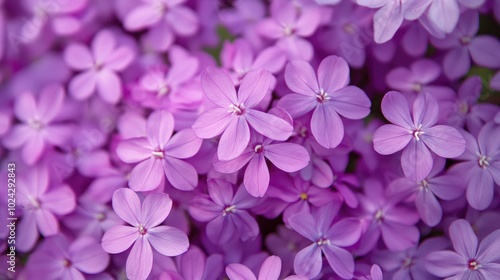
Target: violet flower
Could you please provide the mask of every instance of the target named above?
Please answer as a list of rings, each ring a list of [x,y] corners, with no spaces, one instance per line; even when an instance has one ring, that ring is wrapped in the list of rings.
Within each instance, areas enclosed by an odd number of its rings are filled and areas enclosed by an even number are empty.
[[[354,86],[347,86],[349,82],[349,68],[346,61],[342,58],[335,56],[329,56],[323,60],[319,66],[316,74],[310,64],[304,61],[294,61],[289,63],[286,67],[285,74],[285,78],[287,85],[294,93],[288,94],[280,99],[278,106],[283,108],[293,117],[299,117],[313,110],[311,122],[311,132],[320,145],[326,148],[334,148],[338,146],[344,137],[344,130],[342,121],[339,114],[350,119],[360,119],[366,117],[370,112],[370,108],[371,104],[370,100],[362,90]],[[325,127],[332,127],[336,129],[325,129]]]
[[[455,128],[444,125],[436,125],[439,109],[436,99],[427,93],[422,93],[418,95],[413,104],[412,117],[410,114],[410,110],[407,99],[399,92],[391,91],[386,94],[382,101],[382,111],[385,117],[394,124],[388,124],[378,128],[373,137],[374,149],[379,153],[385,155],[391,154],[403,150],[401,158],[401,165],[406,177],[412,180],[419,181],[423,180],[429,173],[432,169],[433,163],[432,155],[429,149],[439,156],[447,158],[454,158],[460,156],[465,150],[465,140]]]
[[[146,129],[147,137],[140,137],[128,139],[121,142],[117,148],[117,154],[122,161],[129,163],[138,163],[131,172],[130,177],[129,186],[136,191],[148,191],[159,187],[165,175],[167,179],[175,188],[182,190],[192,190],[198,185],[198,176],[196,171],[193,166],[181,159],[192,157],[197,153],[201,145],[202,140],[196,137],[191,129],[186,129],[179,132],[172,136],[174,125],[174,119],[171,113],[164,110],[153,112],[148,118],[146,125]]]
[[[142,202],[134,191],[126,188],[123,188],[116,191],[113,196],[113,208],[117,215],[129,224],[129,226],[115,226],[106,231],[102,239],[102,247],[107,253],[115,254],[123,252],[133,245],[132,249],[127,257],[126,268],[127,277],[133,279],[146,279],[150,273],[153,265],[153,252],[152,247],[161,254],[167,256],[176,256],[186,252],[189,246],[189,241],[185,233],[178,229],[173,227],[160,225],[169,215],[172,205],[172,201],[166,193],[149,193]]]
[[[361,225],[358,219],[352,218],[343,219],[335,223],[333,221],[341,206],[335,203],[331,203],[321,207],[312,214],[308,212],[299,213],[293,216],[288,220],[290,227],[314,243],[298,252],[295,258],[294,263],[295,272],[299,275],[303,275],[311,279],[316,277],[320,272],[322,268],[322,253],[324,254],[330,266],[338,276],[344,279],[352,279],[354,270],[354,259],[351,253],[342,247],[347,247],[356,243],[361,235]]]
[[[242,81],[237,94],[230,78],[225,72],[209,66],[202,75],[202,79],[201,83],[207,98],[213,103],[217,105],[217,108],[209,110],[200,116],[193,125],[193,129],[198,137],[208,139],[222,134],[217,152],[219,159],[225,161],[234,159],[243,153],[250,140],[250,130],[249,125],[259,133],[271,139],[284,141],[291,136],[293,129],[292,125],[286,121],[276,116],[253,109],[263,99],[269,88],[271,82],[272,76],[269,72],[262,70],[254,71],[247,74]]]
[[[277,256],[269,256],[264,262],[260,268],[258,278],[256,278],[252,271],[244,265],[236,263],[230,264],[226,267],[226,272],[230,280],[278,280],[281,272],[281,267],[282,263],[280,258]],[[299,276],[293,275],[285,278],[285,280],[304,280],[309,278],[300,275]]]
[[[453,245],[454,251],[440,251],[429,254],[426,261],[426,267],[429,272],[439,277],[462,279],[497,279],[500,275],[500,229],[486,236],[480,243],[478,240],[471,226],[466,220],[461,219],[454,222],[450,225],[450,238]]]

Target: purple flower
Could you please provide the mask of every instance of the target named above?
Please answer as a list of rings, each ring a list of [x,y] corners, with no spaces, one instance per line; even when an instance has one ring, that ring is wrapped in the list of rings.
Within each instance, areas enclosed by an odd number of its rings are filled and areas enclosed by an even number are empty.
[[[176,256],[186,252],[189,246],[189,241],[185,233],[174,227],[159,225],[166,219],[170,212],[172,205],[172,201],[166,193],[152,193],[148,194],[142,203],[135,192],[127,188],[123,188],[116,191],[113,196],[113,208],[118,216],[131,226],[116,226],[106,231],[102,239],[102,248],[107,252],[113,254],[121,253],[133,245],[132,249],[127,259],[126,268],[127,277],[133,279],[146,279],[151,271],[153,263],[153,251],[151,246],[159,253],[166,256]]]
[[[253,272],[247,267],[245,265],[236,263],[230,264],[226,267],[226,272],[230,280],[278,280],[281,272],[281,267],[282,263],[280,258],[277,256],[271,256],[266,258],[260,269],[259,274],[257,279]],[[293,275],[285,278],[285,280],[304,280],[309,278],[302,276],[297,276]]]
[[[485,125],[480,131],[477,140],[471,134],[464,131],[462,132],[467,144],[465,153],[459,159],[466,160],[453,166],[452,170],[464,178],[467,183],[467,200],[474,209],[483,210],[487,208],[492,202],[494,195],[494,182],[500,185],[500,142],[495,140],[500,138],[500,126],[490,122]]]
[[[270,180],[270,175],[266,160],[267,159],[277,168],[286,172],[295,172],[307,166],[309,162],[309,154],[305,148],[295,143],[273,143],[273,140],[261,136],[252,131],[252,133],[249,145],[239,157],[229,161],[219,161],[215,159],[214,166],[217,171],[224,173],[234,173],[241,169],[248,163],[247,167],[244,174],[244,179],[243,183],[249,194],[256,197],[263,197],[268,188]]]
[[[312,58],[314,51],[311,43],[303,38],[312,35],[320,24],[321,18],[321,11],[316,5],[297,7],[295,3],[284,0],[273,0],[270,9],[271,18],[265,19],[260,22],[257,27],[259,33],[263,36],[270,39],[276,40],[276,46],[280,47],[287,55],[289,60],[299,59],[308,61]]]
[[[218,158],[225,161],[234,159],[243,153],[244,149],[248,146],[250,139],[250,132],[249,125],[259,133],[271,139],[284,141],[291,136],[293,129],[292,125],[280,118],[273,115],[252,109],[252,108],[260,103],[269,89],[272,77],[270,73],[264,70],[252,71],[245,76],[242,81],[237,95],[233,84],[229,76],[223,71],[213,67],[208,67],[202,75],[201,80],[202,86],[207,98],[218,107],[210,110],[200,116],[192,126],[197,136],[204,139],[208,139],[222,134],[217,152]]]
[[[497,279],[500,275],[500,230],[497,230],[487,236],[479,243],[477,238],[470,224],[465,220],[461,219],[451,223],[449,231],[451,241],[453,245],[454,251],[440,251],[429,254],[426,260],[426,267],[429,272],[439,277],[447,277],[457,279]]]
[[[28,172],[24,178],[20,177],[18,181],[18,189],[17,202],[20,208],[23,209],[22,219],[19,224],[16,248],[23,252],[31,250],[35,244],[38,238],[38,231],[45,237],[51,236],[56,234],[60,231],[58,216],[69,214],[75,209],[76,205],[74,192],[68,185],[62,185],[50,186],[49,182],[50,180],[48,168],[44,165],[38,165]]]
[[[361,225],[358,219],[350,218],[343,219],[333,224],[333,221],[337,214],[340,208],[340,204],[331,203],[317,209],[313,214],[306,212],[299,213],[291,217],[288,221],[291,228],[313,242],[312,244],[298,252],[295,258],[294,263],[295,272],[299,275],[304,275],[311,279],[316,277],[320,272],[322,268],[322,253],[324,254],[329,264],[336,274],[345,279],[352,279],[354,270],[354,259],[351,253],[342,247],[347,247],[356,243],[359,239],[361,235]]]
[[[122,83],[120,78],[116,73],[123,71],[133,60],[135,56],[130,48],[126,46],[117,46],[115,35],[111,31],[103,30],[96,35],[93,40],[90,49],[86,46],[79,44],[72,44],[67,47],[64,53],[65,60],[68,66],[74,70],[79,71],[84,71],[77,75],[70,81],[69,88],[70,93],[76,100],[83,100],[88,98],[97,90],[103,100],[111,104],[116,104],[122,96]]]
[[[4,146],[10,149],[16,149],[22,146],[22,159],[27,165],[32,165],[40,159],[48,143],[57,146],[64,146],[70,138],[73,131],[73,126],[66,124],[57,122],[56,118],[63,108],[65,94],[63,88],[58,85],[52,85],[43,88],[37,100],[31,93],[26,92],[19,95],[16,100],[14,108],[15,115],[22,122],[13,126],[2,141]]]
[[[29,258],[26,267],[26,277],[30,279],[39,279],[41,278],[49,280],[64,279],[86,279],[88,274],[96,274],[105,270],[109,263],[109,255],[104,251],[96,240],[88,237],[83,237],[71,242],[63,235],[58,235],[45,239],[42,243]]]
[[[388,41],[391,39],[402,24],[404,19],[409,20],[414,20],[419,18],[425,11],[431,0],[410,0],[406,1],[394,0],[355,0],[359,5],[371,8],[379,8],[373,17],[374,27],[374,41],[380,44]]]
[[[192,157],[197,153],[201,146],[202,140],[197,137],[191,129],[186,129],[179,132],[172,136],[174,125],[174,117],[167,111],[163,110],[153,112],[149,117],[146,124],[146,129],[147,137],[140,137],[125,140],[118,145],[117,150],[117,154],[122,161],[129,163],[134,163],[139,162],[131,172],[130,177],[129,186],[136,191],[148,191],[159,187],[165,175],[167,179],[175,188],[182,190],[192,190],[198,185],[198,176],[196,171],[193,166],[181,159]]]
[[[287,85],[294,93],[285,95],[279,102],[278,106],[283,108],[293,117],[299,117],[313,110],[314,110],[311,121],[311,130],[313,135],[320,145],[326,148],[333,148],[338,146],[344,137],[344,128],[341,120],[339,114],[350,119],[360,119],[366,117],[370,112],[370,108],[371,104],[370,100],[362,90],[354,86],[347,86],[349,82],[349,68],[346,61],[342,58],[335,56],[329,56],[322,61],[316,74],[310,64],[304,61],[294,61],[289,63],[286,67],[285,74],[285,78]]]
[[[156,50],[163,51],[167,50],[171,45],[175,38],[174,33],[181,36],[187,36],[194,35],[198,29],[198,19],[195,13],[189,8],[183,5],[187,0],[142,0],[143,3],[132,9],[126,16],[123,23],[125,28],[130,31],[137,31],[149,27],[149,31],[145,37],[145,41],[155,48]]]
[[[444,125],[436,125],[439,113],[439,109],[436,99],[427,93],[422,93],[418,95],[413,104],[412,116],[410,110],[407,99],[399,92],[391,91],[386,94],[382,101],[382,111],[384,115],[392,124],[383,125],[373,135],[374,149],[379,153],[385,155],[392,154],[403,149],[401,160],[401,165],[406,177],[415,181],[421,181],[428,175],[432,168],[433,164],[432,154],[429,149],[439,156],[447,158],[452,158],[460,156],[465,150],[465,140],[455,128]]]
[[[444,72],[449,79],[457,79],[465,75],[469,70],[471,66],[471,58],[478,65],[491,68],[496,68],[500,67],[500,53],[491,50],[496,50],[500,49],[500,43],[498,39],[494,37],[486,35],[475,36],[479,29],[479,12],[470,10],[465,12],[461,16],[456,29],[444,39],[440,39],[432,38],[431,41],[433,45],[440,49],[449,50],[446,55],[443,61]],[[438,2],[443,0],[434,0]]]
[[[445,159],[441,158],[436,158],[429,174],[424,180],[417,182],[404,178],[396,179],[390,183],[387,190],[390,195],[402,195],[406,197],[414,194],[415,204],[417,209],[423,222],[432,227],[435,226],[440,222],[443,215],[441,206],[436,197],[446,200],[452,200],[460,197],[463,193],[465,185],[460,175],[452,173],[448,173],[444,175],[438,176],[445,167]]]
[[[256,205],[258,201],[247,193],[244,187],[240,186],[234,195],[233,192],[233,185],[226,181],[219,179],[211,179],[207,182],[209,195],[201,194],[194,197],[189,208],[189,212],[194,219],[203,222],[208,222],[206,229],[207,236],[211,242],[218,244],[223,244],[237,237],[244,241],[257,236],[259,232],[259,228],[257,223],[247,210]]]
[[[459,4],[467,8],[472,9],[476,9],[480,7],[486,0],[448,0],[450,1],[442,0],[432,0],[426,2],[432,2],[427,12],[427,17],[432,25],[436,28],[445,33],[450,33],[454,31],[461,15]]]

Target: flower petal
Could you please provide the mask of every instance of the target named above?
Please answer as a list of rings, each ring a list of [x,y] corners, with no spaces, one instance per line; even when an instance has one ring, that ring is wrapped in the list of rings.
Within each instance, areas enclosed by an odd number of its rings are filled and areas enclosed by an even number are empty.
[[[342,248],[337,247],[332,245],[322,247],[323,251],[328,262],[335,273],[344,279],[352,279],[354,271],[354,258],[350,252]]]
[[[394,91],[390,91],[383,97],[381,106],[384,117],[392,123],[405,128],[412,128],[413,124],[410,114],[410,110],[407,99],[401,93]]]
[[[262,265],[260,270],[259,273],[258,279],[261,280],[278,280],[279,276],[280,276],[282,264],[281,260],[278,256],[274,256],[274,255],[267,258],[266,259]]]
[[[456,275],[466,270],[467,268],[466,264],[462,257],[456,253],[452,251],[439,251],[435,252],[431,252],[426,258],[425,268],[432,274],[439,277],[448,277]]]
[[[164,173],[162,169],[162,164],[163,160],[154,157],[150,157],[136,165],[132,170],[130,174],[129,187],[135,191],[149,191],[154,189],[158,187],[161,183],[164,176]]]
[[[401,150],[407,146],[412,139],[412,135],[405,129],[399,126],[388,124],[384,125],[377,129],[373,135],[374,148],[379,154],[386,155],[392,154]]]
[[[335,110],[339,114],[349,119],[360,119],[366,117],[370,113],[371,101],[367,96],[364,91],[357,87],[353,86],[347,86],[336,91],[331,94],[332,100],[330,100],[331,105]]]
[[[128,163],[134,163],[145,160],[151,157],[153,150],[149,142],[146,138],[142,137],[140,138],[134,138],[125,140],[120,142],[117,147],[116,152],[118,156],[123,162]]]
[[[159,21],[162,15],[154,6],[150,5],[142,5],[129,12],[126,16],[124,22],[125,29],[129,31],[135,31],[147,27],[151,26]]]
[[[150,244],[147,238],[138,238],[133,247],[127,259],[126,264],[126,276],[130,279],[147,279],[147,278],[151,272],[153,264],[153,252]]]
[[[180,190],[190,191],[197,187],[198,181],[198,174],[195,168],[190,164],[182,160],[170,157],[167,157],[164,161],[163,166],[165,174],[169,182],[176,188]]]
[[[300,94],[295,94],[291,93],[286,95],[280,99],[278,103],[278,107],[280,107],[287,111],[293,118],[300,117],[313,110],[318,104],[316,98],[312,96],[307,96]]]
[[[334,148],[338,146],[342,140],[344,136],[344,128],[343,123],[336,111],[330,106],[324,105],[320,105],[314,110],[311,121],[311,131],[314,137],[318,142],[322,146],[329,149]]]
[[[315,72],[314,71],[310,64],[304,61],[300,61],[296,60],[288,63],[285,69],[285,80],[288,87],[295,93],[296,93],[308,96],[314,96],[319,92],[319,88]]]
[[[169,156],[176,158],[182,159],[189,158],[195,155],[199,151],[202,144],[202,139],[198,138],[192,129],[185,129],[178,132],[170,139],[165,147],[165,153]]]
[[[253,273],[249,268],[244,265],[236,263],[234,263],[228,265],[225,270],[227,275],[228,276],[230,280],[255,280],[257,279]],[[268,279],[266,278],[261,278],[264,279]]]
[[[266,163],[265,159],[263,155],[259,155],[252,158],[249,163],[246,169],[244,176],[244,183],[245,187],[249,194],[255,197],[263,197],[267,190],[269,186],[270,178],[269,170]]]
[[[159,226],[152,228],[148,229],[148,233],[147,238],[155,250],[161,254],[167,256],[177,256],[182,254],[188,250],[189,246],[189,241],[187,236],[184,232],[179,229],[173,227],[167,226]]]
[[[172,207],[172,201],[168,194],[162,193],[149,193],[146,197],[142,203],[141,214],[141,220],[143,225],[147,228],[154,227],[160,224],[166,219],[169,214]]]
[[[250,140],[250,132],[248,124],[245,118],[240,116],[232,119],[228,126],[222,135],[218,146],[217,155],[220,160],[226,161],[234,159],[243,153],[248,144]]]
[[[125,221],[131,225],[136,226],[140,224],[141,203],[138,196],[135,192],[130,189],[126,188],[122,188],[115,191],[113,195],[112,201],[113,209],[120,218]]]
[[[294,172],[304,168],[304,167],[308,165],[310,158],[308,151],[303,147],[297,144],[293,143],[281,143],[279,144],[273,144],[265,146],[264,150],[264,154],[266,158],[270,160],[275,166],[282,170],[286,172]]]
[[[245,75],[241,82],[240,86],[238,90],[238,98],[239,102],[244,104],[245,108],[251,108],[259,104],[265,96],[269,90],[273,77],[267,70],[260,69],[258,70],[252,71]]]
[[[319,86],[326,92],[331,93],[343,88],[347,86],[350,80],[349,75],[349,67],[346,61],[341,57],[331,55],[322,60],[317,70]]]
[[[314,242],[313,244],[305,248],[298,252],[294,259],[294,269],[297,275],[302,275],[306,276],[310,279],[312,279],[319,275],[321,271],[322,267],[321,249]]]
[[[251,109],[248,109],[245,117],[248,122],[256,131],[265,136],[274,140],[286,141],[292,134],[293,132],[293,126],[285,120],[271,114]]]
[[[471,207],[477,210],[483,210],[487,208],[491,203],[493,199],[494,193],[494,182],[492,177],[488,170],[481,168],[476,167],[472,174],[467,187],[467,200]]]
[[[229,112],[224,108],[217,108],[208,111],[200,115],[192,127],[197,136],[203,139],[208,139],[219,135],[224,132],[227,128],[231,121],[235,116]]]
[[[153,147],[163,149],[170,139],[172,135],[174,128],[174,119],[173,115],[169,112],[164,110],[153,112],[148,118],[146,124],[146,131],[148,139]]]
[[[416,181],[420,181],[426,178],[432,169],[433,163],[433,159],[431,153],[422,141],[411,140],[409,144],[403,151],[401,159],[401,163],[405,176],[410,179]]]
[[[219,106],[228,110],[230,105],[238,105],[238,100],[233,82],[227,73],[214,67],[207,67],[205,71],[201,74],[201,84],[206,96],[210,101]]]
[[[70,81],[69,87],[69,91],[72,96],[77,100],[84,100],[91,96],[94,92],[96,88],[97,81],[97,77],[96,73],[92,70],[88,70],[77,75]]]
[[[64,52],[64,59],[67,65],[71,68],[75,70],[84,70],[92,67],[94,63],[94,60],[91,53],[87,46],[78,43],[76,44],[72,44],[67,47]]]
[[[113,254],[121,253],[128,249],[136,240],[139,236],[138,230],[136,227],[124,226],[114,226],[105,232],[102,238],[102,242],[101,244],[103,249],[107,252]]]
[[[466,144],[465,140],[458,130],[452,127],[444,125],[436,125],[436,126],[426,129],[424,134],[422,140],[433,152],[442,157],[448,158],[452,158],[457,157],[463,154],[466,148]]]

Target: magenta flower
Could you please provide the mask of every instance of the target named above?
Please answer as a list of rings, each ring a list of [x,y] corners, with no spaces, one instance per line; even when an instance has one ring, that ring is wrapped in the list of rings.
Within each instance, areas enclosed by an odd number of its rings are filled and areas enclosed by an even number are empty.
[[[68,279],[86,279],[89,274],[96,274],[105,270],[109,263],[110,258],[108,254],[104,252],[99,243],[92,238],[87,237],[83,237],[71,242],[63,235],[58,235],[45,239],[42,243],[30,257],[27,264],[26,277],[30,279],[38,279],[42,278],[47,280]]]
[[[263,197],[268,188],[270,180],[270,175],[266,160],[267,159],[277,168],[286,172],[295,172],[307,166],[309,162],[309,154],[305,148],[297,144],[291,143],[275,143],[270,139],[264,137],[253,132],[249,145],[239,157],[229,161],[222,161],[214,160],[214,166],[217,171],[224,173],[234,173],[241,169],[248,163],[244,174],[244,178],[243,182],[245,187],[249,194],[256,197]]]
[[[123,188],[116,191],[113,196],[113,208],[118,216],[131,226],[116,226],[106,231],[102,239],[102,248],[107,252],[113,254],[121,253],[133,245],[126,263],[126,273],[128,278],[133,279],[146,279],[152,270],[153,262],[153,251],[151,246],[159,253],[166,256],[176,256],[186,252],[189,246],[189,241],[185,233],[178,229],[173,227],[160,225],[168,216],[172,207],[172,201],[166,193],[149,193],[141,203],[138,195],[133,191],[127,188]]]
[[[310,279],[315,278],[320,272],[322,268],[322,253],[324,254],[330,266],[337,275],[344,279],[352,279],[354,270],[354,259],[351,253],[342,247],[347,247],[356,243],[360,239],[362,227],[358,219],[350,218],[343,219],[333,224],[333,220],[338,213],[341,204],[331,203],[319,208],[312,214],[308,212],[299,213],[291,217],[288,222],[291,228],[314,243],[298,252],[294,261],[294,266],[296,274],[306,276]]]
[[[432,154],[429,149],[439,156],[447,158],[454,158],[460,156],[465,150],[465,140],[455,128],[444,125],[436,125],[438,117],[439,109],[436,99],[427,93],[422,93],[418,95],[413,104],[412,117],[410,114],[410,110],[407,99],[399,92],[391,91],[386,94],[382,101],[382,111],[384,115],[392,124],[388,124],[378,128],[373,137],[374,149],[379,153],[385,155],[391,154],[403,150],[401,158],[401,163],[405,176],[414,181],[422,181],[431,171],[433,164]]]
[[[159,187],[165,175],[167,179],[175,188],[182,190],[192,190],[198,185],[198,174],[192,165],[182,160],[180,160],[194,156],[200,148],[202,140],[196,137],[191,129],[183,130],[172,136],[174,125],[174,117],[167,111],[163,110],[153,112],[149,117],[146,124],[146,129],[147,137],[140,137],[128,139],[121,142],[117,148],[117,153],[120,159],[127,163],[138,163],[131,172],[130,176],[129,185],[134,191],[148,191]]]
[[[208,182],[208,195],[201,194],[194,197],[189,208],[189,212],[194,219],[203,222],[208,222],[206,229],[207,236],[211,242],[218,244],[223,244],[237,237],[244,241],[257,236],[259,232],[259,228],[257,223],[247,210],[256,205],[258,201],[247,193],[244,187],[241,185],[233,196],[233,185],[226,181],[219,179],[210,179]]]
[[[208,139],[222,134],[217,152],[218,158],[225,161],[234,159],[240,155],[248,145],[250,140],[250,132],[249,125],[259,133],[271,139],[283,141],[287,139],[291,136],[293,129],[292,125],[280,118],[251,108],[259,104],[268,91],[272,77],[270,73],[264,70],[252,71],[245,76],[242,81],[237,94],[230,78],[226,73],[213,67],[208,67],[202,75],[201,80],[202,86],[207,98],[218,107],[217,108],[207,111],[198,118],[194,124],[193,128],[197,136],[204,139]]]
[[[111,104],[116,104],[122,96],[122,83],[120,78],[117,73],[123,71],[134,59],[135,55],[129,47],[125,46],[118,46],[116,36],[110,31],[104,30],[95,35],[90,48],[81,44],[72,44],[67,47],[64,53],[65,60],[68,66],[74,70],[79,71],[84,71],[77,75],[70,81],[69,88],[70,93],[76,100],[84,100],[88,98],[97,90],[102,99]]]
[[[494,196],[494,184],[500,184],[500,144],[497,140],[500,135],[500,126],[490,122],[485,125],[480,131],[477,139],[469,133],[463,131],[462,134],[466,141],[467,145],[465,153],[458,158],[465,161],[453,166],[451,170],[455,173],[460,175],[466,181],[467,187],[467,202],[475,209],[480,210],[484,210],[492,203]]]
[[[342,120],[340,118],[339,114],[350,119],[360,119],[366,117],[370,112],[370,108],[371,104],[370,100],[362,90],[354,86],[347,86],[349,82],[349,68],[346,61],[342,58],[335,56],[329,56],[322,61],[319,67],[316,75],[311,65],[304,61],[294,61],[289,63],[286,67],[285,74],[285,78],[287,85],[294,93],[285,95],[279,102],[278,106],[283,108],[293,117],[299,117],[313,110],[314,110],[311,121],[311,132],[320,145],[326,148],[334,148],[338,146],[344,137],[344,129]]]
[[[462,279],[466,280],[479,279],[497,279],[500,275],[500,230],[497,230],[487,236],[479,243],[477,237],[469,223],[465,220],[461,219],[455,221],[450,225],[449,232],[454,251],[443,251],[433,252],[429,254],[426,260],[426,268],[430,273],[439,277],[445,277],[448,279]]]
[[[374,41],[380,44],[389,41],[400,27],[405,19],[408,20],[416,20],[424,13],[429,4],[433,0],[410,0],[406,1],[394,0],[355,0],[359,5],[371,8],[378,8],[378,9],[373,18],[374,28]]]
[[[229,264],[226,268],[226,273],[230,280],[278,280],[281,272],[281,268],[282,264],[281,259],[277,256],[269,256],[263,263],[259,271],[258,279],[256,278],[253,272],[246,266],[242,264],[236,263]],[[285,280],[305,280],[309,278],[300,275],[299,276],[293,275],[285,278]]]
[[[22,212],[22,219],[19,223],[16,248],[23,252],[31,250],[35,244],[40,234],[45,237],[52,236],[60,232],[58,216],[62,216],[73,212],[76,206],[75,195],[72,189],[66,185],[58,185],[52,186],[49,184],[50,180],[48,167],[42,165],[33,167],[24,178],[19,178],[17,199],[17,203]]]
[[[57,122],[56,118],[63,108],[65,94],[63,88],[57,84],[43,88],[37,100],[31,93],[25,92],[17,97],[14,108],[14,113],[21,123],[15,125],[11,128],[10,132],[6,134],[2,142],[4,146],[10,149],[16,149],[23,146],[21,154],[23,161],[29,165],[35,164],[42,156],[47,144],[58,146],[64,146],[70,138],[74,130],[72,125]]]

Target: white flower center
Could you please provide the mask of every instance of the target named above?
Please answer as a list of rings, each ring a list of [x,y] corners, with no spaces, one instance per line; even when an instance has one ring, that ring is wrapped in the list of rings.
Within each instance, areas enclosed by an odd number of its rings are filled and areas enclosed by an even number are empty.
[[[317,101],[320,103],[325,103],[331,99],[331,98],[328,94],[323,88],[321,88],[319,93],[316,94]]]
[[[144,235],[147,233],[147,229],[141,224],[140,226],[139,224],[138,230],[139,234]]]
[[[485,168],[490,165],[488,157],[485,155],[478,154],[479,159],[478,160],[478,164],[481,168]]]
[[[225,216],[230,213],[234,213],[236,210],[236,206],[234,205],[230,205],[232,206],[227,206],[223,211],[222,216]]]
[[[410,132],[417,141],[419,141],[421,136],[425,133],[424,132],[422,129],[422,124],[419,124],[418,126],[411,131]]]
[[[245,111],[245,108],[243,103],[239,103],[241,104],[233,104],[229,105],[229,109],[228,112],[240,116],[238,115],[242,115]]]
[[[318,240],[316,243],[318,246],[329,245],[330,243],[330,241],[325,237],[323,237],[319,239]]]
[[[154,157],[159,158],[164,158],[164,152],[160,150],[155,150],[157,151],[153,151],[152,154]]]
[[[263,150],[264,149],[262,145],[260,144],[256,145],[254,148],[254,152],[257,153],[261,153]]]
[[[468,268],[471,270],[475,270],[479,269],[480,265],[478,264],[476,260],[473,259],[469,261],[468,264]]]

